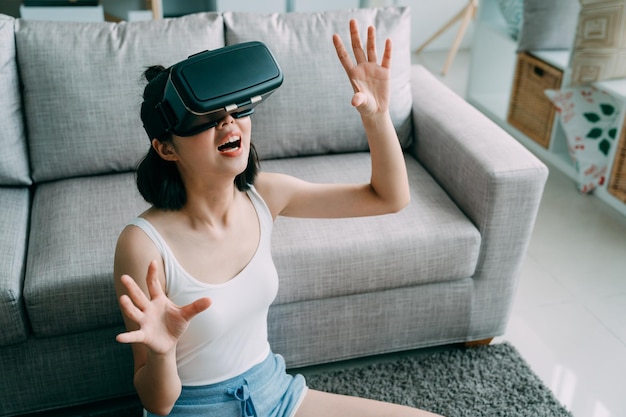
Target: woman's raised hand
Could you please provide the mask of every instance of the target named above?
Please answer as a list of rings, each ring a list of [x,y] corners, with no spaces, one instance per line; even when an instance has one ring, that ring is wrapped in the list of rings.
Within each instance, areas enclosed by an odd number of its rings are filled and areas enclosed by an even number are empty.
[[[339,35],[335,34],[332,39],[339,59],[348,76],[355,93],[352,99],[352,104],[359,112],[364,117],[386,112],[389,106],[390,94],[389,86],[391,55],[392,47],[390,38],[386,40],[383,56],[380,65],[377,62],[375,31],[373,26],[368,26],[366,51],[362,46],[357,23],[353,18],[350,22],[350,31],[351,43],[356,63],[352,61]]]
[[[116,339],[119,343],[141,343],[154,353],[164,354],[174,349],[179,339],[185,331],[193,317],[210,307],[211,303],[210,298],[201,298],[183,307],[176,306],[164,293],[158,278],[157,263],[153,259],[148,268],[146,280],[150,298],[147,296],[130,276],[122,275],[121,281],[129,293],[121,296],[119,301],[122,311],[127,318],[137,324],[138,329],[119,334]]]

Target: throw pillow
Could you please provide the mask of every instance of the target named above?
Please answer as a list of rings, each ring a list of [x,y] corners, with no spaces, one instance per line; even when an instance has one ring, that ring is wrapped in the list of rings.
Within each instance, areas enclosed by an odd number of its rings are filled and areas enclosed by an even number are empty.
[[[578,1],[574,0],[524,0],[523,22],[518,43],[518,51],[571,49],[574,41],[580,8]]]
[[[147,66],[158,64],[168,66],[194,53],[223,46],[223,21],[220,15],[212,13],[202,13],[173,19],[163,19],[139,22],[103,23],[17,20],[15,36],[20,75],[24,85],[23,94],[29,141],[33,180],[39,182],[76,176],[132,170],[149,149],[149,140],[142,126],[139,114],[145,80],[141,75]]]
[[[604,183],[607,173],[610,152],[616,142],[621,112],[619,101],[606,92],[593,86],[580,86],[567,88],[560,90],[546,90],[545,93],[554,104],[559,115],[561,124],[566,134],[569,152],[577,170],[579,188],[581,192],[587,193]]]
[[[506,22],[508,32],[514,40],[518,39],[520,30],[523,22],[523,0],[497,0],[500,11]]]
[[[624,18],[626,11],[626,2],[622,0],[600,0],[590,1],[583,1],[575,43],[571,61],[572,72],[571,85],[588,83],[603,80],[626,77],[626,22]]]
[[[255,13],[235,12],[224,13],[227,45],[253,40],[259,40],[267,44],[276,57],[284,73],[284,83],[253,116],[253,136],[255,145],[262,159],[288,157],[296,155],[314,155],[368,150],[366,137],[359,114],[350,104],[353,90],[337,57],[332,41],[333,32],[340,34],[350,53],[349,19],[354,18],[359,24],[363,43],[366,26],[372,25],[376,26],[378,58],[382,56],[385,38],[390,38],[393,43],[390,90],[391,94],[390,113],[401,142],[406,146],[410,139],[412,99],[410,85],[411,52],[410,45],[410,16],[408,8],[392,8],[340,10],[315,13],[302,12],[277,14],[263,16]]]

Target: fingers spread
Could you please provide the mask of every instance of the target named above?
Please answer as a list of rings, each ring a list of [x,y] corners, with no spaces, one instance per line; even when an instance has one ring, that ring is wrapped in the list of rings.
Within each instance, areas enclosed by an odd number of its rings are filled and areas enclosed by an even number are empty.
[[[381,66],[385,68],[389,69],[391,64],[392,50],[392,43],[391,39],[387,39],[385,43],[385,47],[383,57],[381,62]]]
[[[211,304],[211,300],[207,297],[203,297],[181,308],[181,313],[185,320],[189,321],[198,314],[205,310],[209,308]]]
[[[132,301],[139,309],[143,310],[149,305],[149,300],[145,294],[133,279],[128,275],[122,275],[120,279],[122,283],[126,288],[128,292],[128,296]]]
[[[353,67],[353,63],[339,35],[335,34],[333,37],[333,41],[339,60],[346,72],[349,72],[352,67]]]
[[[357,64],[366,61],[365,53],[362,46],[360,37],[359,32],[358,25],[355,19],[351,19],[350,22],[350,30],[351,42],[353,51]]]
[[[371,62],[376,63],[377,61],[376,46],[376,42],[375,37],[376,35],[374,26],[368,26],[367,49],[367,53],[368,61]]]
[[[122,295],[119,300],[119,303],[122,311],[128,318],[136,323],[140,323],[141,319],[143,315],[142,311],[139,309],[127,295]]]
[[[146,279],[146,281],[151,299],[153,299],[163,294],[163,290],[160,282],[158,278],[158,269],[157,265],[158,265],[156,260],[152,260],[149,264]]]
[[[140,330],[136,330],[138,331],[127,332],[119,334],[116,336],[116,340],[120,343],[141,343],[145,340],[144,333]]]

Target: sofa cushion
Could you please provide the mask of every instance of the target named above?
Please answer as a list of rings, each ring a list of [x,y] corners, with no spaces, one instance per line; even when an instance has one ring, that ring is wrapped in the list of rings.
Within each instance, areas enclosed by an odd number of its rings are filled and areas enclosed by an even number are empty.
[[[497,0],[500,11],[505,21],[508,33],[514,40],[518,39],[520,30],[523,23],[524,0]]]
[[[348,22],[352,18],[357,19],[362,29],[371,24],[376,25],[378,53],[381,57],[385,38],[391,38],[393,42],[392,62],[391,101],[390,111],[400,139],[405,146],[410,140],[410,114],[412,101],[410,87],[410,17],[408,8],[342,10],[317,13],[293,13],[266,15],[240,12],[225,13],[226,43],[233,44],[253,40],[259,40],[267,44],[275,55],[284,72],[284,84],[267,102],[258,108],[253,116],[254,126],[253,139],[262,159],[367,150],[367,142],[358,112],[351,106],[352,88],[334,50],[332,39],[333,33],[339,33],[350,51],[349,30]]]
[[[626,21],[624,17],[626,10],[626,2],[619,0],[592,2],[581,2],[581,6],[575,40],[570,62],[571,72],[571,85],[588,84],[599,81],[626,77]]]
[[[522,24],[520,31],[517,52],[540,50],[548,50],[571,49],[574,42],[580,7],[579,1],[569,0],[524,0]]]
[[[570,159],[574,162],[576,180],[580,191],[584,193],[589,193],[603,185],[605,181],[611,160],[611,151],[619,134],[619,128],[623,118],[620,107],[620,99],[605,91],[591,85],[587,86],[568,87],[557,90],[545,90],[544,92],[556,107],[561,126],[566,136]]]
[[[120,23],[76,23],[18,20],[16,31],[17,54],[24,87],[24,103],[27,115],[33,179],[38,182],[76,176],[132,170],[147,150],[149,142],[139,117],[141,98],[145,84],[142,74],[147,66],[158,64],[168,66],[194,53],[223,46],[223,23],[220,15],[211,12],[159,21]]]
[[[276,222],[273,235],[273,255],[280,277],[280,288],[276,304],[364,293],[436,282],[457,280],[472,276],[476,267],[481,239],[479,232],[416,160],[407,155],[406,159],[411,188],[411,203],[401,212],[389,215],[348,219],[297,219],[280,217]],[[370,177],[370,158],[368,153],[350,154],[264,161],[262,167],[264,171],[284,172],[312,182],[368,182]]]
[[[30,185],[29,167],[26,141],[23,122],[22,108],[15,52],[14,18],[0,14],[0,95],[2,99],[0,107],[0,150],[0,185]]]
[[[22,297],[22,287],[24,274],[30,202],[30,196],[28,188],[0,188],[0,231],[0,291],[0,337],[0,346],[16,343],[26,340],[28,328]]]
[[[121,317],[115,296],[112,272],[115,245],[120,232],[128,221],[146,209],[147,205],[136,190],[133,173],[70,179],[40,185],[34,194],[24,291],[25,303],[34,333],[38,336],[50,336],[86,330],[121,323]]]
[[[412,190],[412,203],[399,214],[356,219],[328,220],[279,218],[275,226],[272,244],[273,255],[281,280],[277,304],[382,290],[465,278],[473,275],[480,245],[480,234],[418,163],[408,156],[407,161]],[[107,176],[64,180],[39,186],[34,196],[28,260],[24,288],[24,295],[33,330],[37,336],[50,336],[87,330],[121,322],[121,316],[115,299],[111,272],[115,242],[126,222],[148,207],[136,191],[131,173]],[[310,181],[367,181],[369,177],[369,153],[357,153],[268,161],[263,162],[263,170],[289,173]],[[336,236],[346,236],[346,240],[338,240]]]

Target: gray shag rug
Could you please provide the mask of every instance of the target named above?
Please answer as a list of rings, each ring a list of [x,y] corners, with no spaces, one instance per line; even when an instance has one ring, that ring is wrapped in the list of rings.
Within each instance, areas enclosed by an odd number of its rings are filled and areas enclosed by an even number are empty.
[[[570,413],[560,405],[551,392],[532,371],[513,346],[505,343],[472,348],[450,347],[435,350],[425,349],[391,359],[387,356],[367,360],[368,365],[359,365],[360,361],[349,361],[332,365],[336,370],[329,370],[327,366],[306,368],[289,371],[304,373],[311,388],[335,393],[358,396],[416,407],[450,417],[573,417]],[[141,405],[135,396],[76,408],[36,414],[31,417],[141,417]]]
[[[561,406],[552,393],[533,372],[512,345],[505,343],[469,348],[456,348],[405,357],[395,360],[317,374],[304,372],[309,386],[314,389],[341,394],[353,395],[416,407],[449,417],[469,417],[488,416],[511,417],[572,417],[571,413]]]

